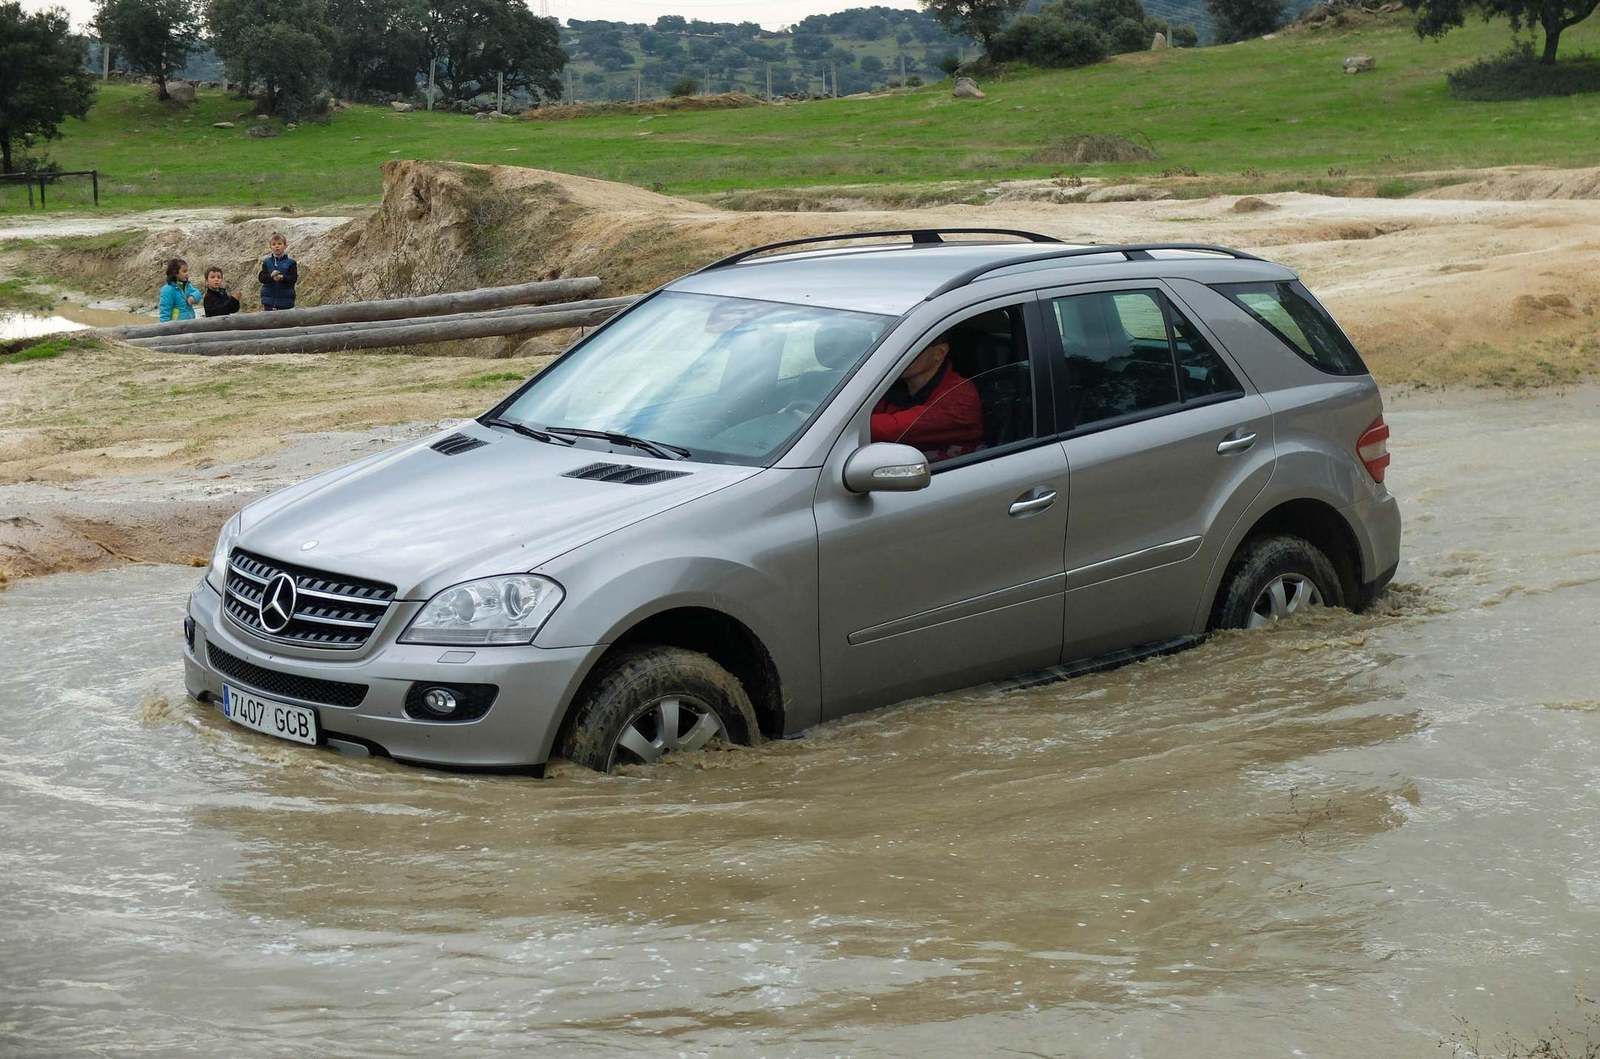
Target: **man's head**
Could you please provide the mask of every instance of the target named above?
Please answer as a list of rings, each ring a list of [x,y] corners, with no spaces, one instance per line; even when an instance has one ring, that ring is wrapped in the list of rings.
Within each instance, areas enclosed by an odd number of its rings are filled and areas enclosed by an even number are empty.
[[[922,349],[907,368],[902,376],[912,392],[919,390],[936,375],[950,353],[950,342],[947,335],[941,335]]]

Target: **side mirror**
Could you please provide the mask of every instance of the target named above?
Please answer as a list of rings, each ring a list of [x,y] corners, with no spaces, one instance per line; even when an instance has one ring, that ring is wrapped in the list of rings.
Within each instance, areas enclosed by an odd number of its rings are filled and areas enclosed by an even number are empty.
[[[930,484],[930,472],[926,458],[921,451],[911,446],[888,443],[873,443],[859,449],[848,458],[844,466],[843,477],[846,488],[858,494],[878,491],[907,492],[923,489]]]

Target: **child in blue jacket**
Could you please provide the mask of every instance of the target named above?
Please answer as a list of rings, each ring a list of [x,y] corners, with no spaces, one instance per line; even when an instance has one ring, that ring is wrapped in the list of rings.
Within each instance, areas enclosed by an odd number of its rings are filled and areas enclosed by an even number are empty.
[[[194,307],[200,303],[203,297],[202,292],[188,281],[188,264],[182,258],[175,258],[168,261],[165,272],[166,280],[161,289],[157,319],[163,322],[193,319],[195,315]]]
[[[280,233],[274,232],[269,241],[270,253],[263,258],[258,278],[261,285],[261,301],[263,310],[278,310],[294,308],[295,303],[295,287],[298,278],[297,263],[288,255],[286,238]]]

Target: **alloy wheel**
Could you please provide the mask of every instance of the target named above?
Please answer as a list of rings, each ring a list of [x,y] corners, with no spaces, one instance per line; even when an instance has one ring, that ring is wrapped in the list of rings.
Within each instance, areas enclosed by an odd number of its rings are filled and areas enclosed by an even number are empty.
[[[669,695],[639,710],[624,726],[612,751],[612,765],[618,764],[630,758],[640,763],[650,764],[673,751],[691,751],[701,749],[714,738],[725,736],[724,726],[716,712],[704,703],[685,695]]]
[[[1306,576],[1294,573],[1287,573],[1278,576],[1266,585],[1253,603],[1246,628],[1256,629],[1313,606],[1320,606],[1324,602],[1315,584]]]

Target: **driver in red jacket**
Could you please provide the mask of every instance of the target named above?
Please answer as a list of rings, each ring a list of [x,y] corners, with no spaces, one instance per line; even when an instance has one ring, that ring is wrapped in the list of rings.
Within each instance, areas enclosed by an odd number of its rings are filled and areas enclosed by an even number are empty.
[[[978,450],[983,444],[983,413],[978,390],[949,363],[950,343],[948,336],[941,336],[922,350],[874,408],[871,417],[871,434],[873,442],[896,442],[917,447],[932,463]]]

